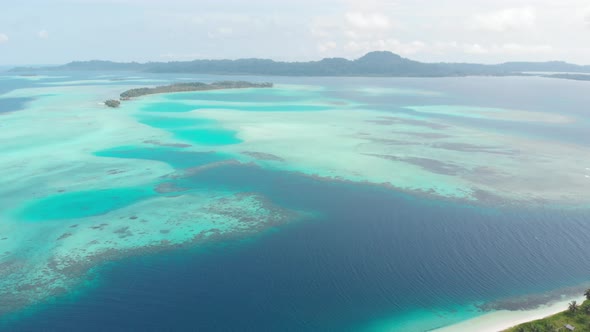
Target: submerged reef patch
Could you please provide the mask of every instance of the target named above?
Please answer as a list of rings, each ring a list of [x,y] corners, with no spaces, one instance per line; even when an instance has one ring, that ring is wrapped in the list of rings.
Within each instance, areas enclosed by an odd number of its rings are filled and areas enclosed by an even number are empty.
[[[134,255],[157,252],[208,241],[243,237],[249,234],[255,234],[265,230],[303,217],[303,212],[289,210],[276,205],[263,196],[253,193],[235,193],[211,192],[173,197],[155,198],[112,211],[99,216],[89,216],[76,220],[78,227],[70,228],[68,232],[53,236],[54,241],[47,241],[49,233],[44,236],[45,240],[44,246],[51,249],[33,259],[27,257],[30,248],[21,248],[15,258],[0,261],[0,315],[6,314],[56,295],[71,291],[85,279],[91,277],[87,274],[89,270],[102,262],[114,260]],[[59,232],[60,227],[56,227],[52,232]],[[108,219],[109,223],[100,222]],[[54,214],[48,217],[57,218]]]

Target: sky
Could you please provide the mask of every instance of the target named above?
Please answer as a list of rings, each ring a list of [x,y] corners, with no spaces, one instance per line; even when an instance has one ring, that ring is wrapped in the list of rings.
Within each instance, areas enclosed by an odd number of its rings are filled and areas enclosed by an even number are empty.
[[[267,58],[286,61],[307,61],[330,57],[357,58],[372,50],[388,50],[409,58],[430,62],[462,62],[495,63],[524,60],[529,61],[559,60],[590,65],[590,0],[296,0],[0,0],[0,65],[58,64],[76,60],[151,61],[179,61],[197,59]]]

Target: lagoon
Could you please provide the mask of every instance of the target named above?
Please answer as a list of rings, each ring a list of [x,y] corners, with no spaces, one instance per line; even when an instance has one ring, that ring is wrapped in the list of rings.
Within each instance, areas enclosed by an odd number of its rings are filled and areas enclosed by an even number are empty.
[[[107,109],[97,103],[127,86],[116,81],[93,86],[94,75],[75,77],[86,84],[67,85],[70,78],[44,78],[23,87],[17,84],[4,98],[35,98],[20,111],[1,116],[0,121],[11,124],[0,139],[29,130],[31,143],[18,151],[8,150],[0,155],[0,164],[12,171],[3,175],[0,233],[0,295],[0,326],[14,331],[75,329],[207,330],[424,331],[446,326],[501,309],[530,308],[586,286],[589,261],[582,250],[590,237],[587,170],[590,165],[589,143],[580,130],[588,128],[588,115],[580,110],[588,102],[587,83],[533,78],[372,79],[274,78],[278,90],[226,92],[220,91],[150,96],[125,102],[119,110]],[[49,116],[71,134],[46,140],[37,120]],[[174,81],[175,77],[153,75],[142,79]],[[555,103],[552,93],[566,96],[564,103]],[[572,134],[564,138],[552,132],[568,129]],[[99,131],[80,131],[82,125]]]

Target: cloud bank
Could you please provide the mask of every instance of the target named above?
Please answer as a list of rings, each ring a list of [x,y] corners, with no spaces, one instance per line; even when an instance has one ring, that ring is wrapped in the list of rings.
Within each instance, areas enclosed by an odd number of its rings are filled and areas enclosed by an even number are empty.
[[[512,30],[532,29],[535,25],[536,17],[535,9],[530,7],[526,7],[524,8],[510,8],[483,14],[478,14],[473,17],[471,24],[473,28],[496,32],[506,32]]]
[[[492,63],[523,60],[539,61],[562,60],[586,64],[590,62],[590,48],[586,46],[590,33],[590,10],[587,0],[445,0],[320,0],[225,0],[219,2],[199,0],[53,0],[28,0],[26,5],[15,2],[5,5],[0,13],[2,53],[1,63],[61,63],[74,60],[105,59],[120,61],[156,61],[164,59],[189,59],[193,55],[203,58],[244,58],[253,57],[292,61],[316,60],[325,57],[357,58],[372,50],[387,50],[422,61],[447,61]]]

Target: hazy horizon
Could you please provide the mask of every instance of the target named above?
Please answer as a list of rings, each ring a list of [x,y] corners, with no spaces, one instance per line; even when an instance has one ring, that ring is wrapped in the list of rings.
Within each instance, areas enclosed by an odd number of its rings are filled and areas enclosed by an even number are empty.
[[[137,61],[133,60],[127,61],[117,61],[109,59],[76,59],[62,63],[44,63],[46,64],[39,63],[17,64],[0,64],[0,70],[9,70],[16,67],[43,67],[60,66],[68,63],[75,62],[100,61],[123,63],[137,63],[144,64],[152,62],[173,62],[177,61],[182,62],[186,62],[202,60],[231,60],[254,59],[272,60],[278,62],[287,62],[291,63],[320,61],[327,58],[344,58],[350,60],[355,60],[365,55],[365,54],[356,57],[341,57],[337,56],[314,59],[302,60],[295,59],[289,60],[280,60],[269,58],[258,57],[254,58],[243,58],[245,57],[227,58],[222,57],[216,58],[199,58],[180,60],[157,60]],[[578,63],[570,62],[558,59],[533,61],[524,59],[523,60],[503,61],[498,62],[486,63],[491,65],[522,61],[523,62],[564,62],[582,66],[590,66],[588,63]],[[458,61],[439,61],[433,62],[417,60],[411,57],[406,57],[396,53],[392,52],[405,58],[426,63],[461,63]],[[465,63],[470,63],[477,64],[477,62],[462,62]],[[367,53],[369,53],[382,50],[368,51]],[[391,51],[384,50],[384,51],[391,52]]]
[[[283,1],[279,3],[268,0],[231,0],[218,3],[199,1],[173,0],[165,2],[153,0],[59,0],[48,2],[33,0],[20,3],[5,4],[0,14],[0,65],[60,64],[72,61],[97,59],[121,62],[176,61],[208,59],[266,58],[278,61],[308,61],[331,57],[357,58],[370,51],[387,50],[418,61],[433,62],[499,63],[513,61],[564,61],[586,65],[590,50],[584,46],[590,33],[590,5],[581,0],[552,1],[546,0],[531,2],[522,0],[478,1],[452,0],[444,4],[425,1],[404,1],[372,0],[359,3],[350,0],[298,1]]]

